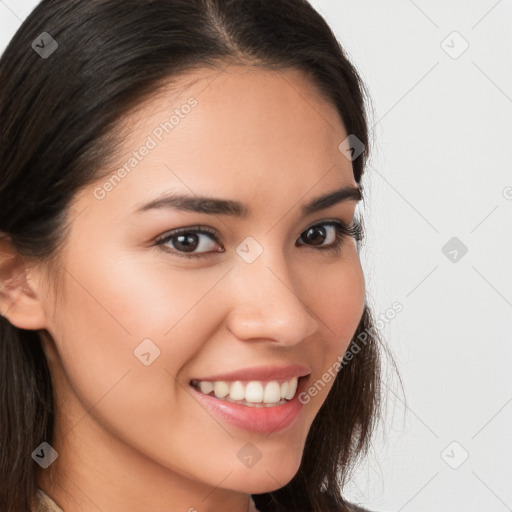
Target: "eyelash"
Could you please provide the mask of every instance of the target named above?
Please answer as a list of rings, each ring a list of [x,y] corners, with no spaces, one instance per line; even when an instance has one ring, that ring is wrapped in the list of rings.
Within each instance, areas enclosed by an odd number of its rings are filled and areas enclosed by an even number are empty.
[[[307,228],[301,235],[313,228],[327,225],[336,227],[336,239],[331,245],[317,248],[317,250],[324,251],[330,254],[340,254],[344,240],[348,237],[352,237],[358,242],[362,240],[364,235],[362,225],[358,219],[354,219],[350,225],[342,221],[326,221],[314,224]],[[159,246],[165,244],[180,235],[187,234],[203,234],[208,235],[218,244],[220,244],[217,234],[213,229],[203,226],[191,226],[193,227],[181,228],[173,231],[156,240],[154,245]],[[196,253],[187,253],[168,248],[164,248],[163,250],[184,258],[192,259],[195,258],[201,258],[209,256],[212,252]],[[222,251],[213,252],[214,254]],[[315,246],[310,247],[315,248]]]

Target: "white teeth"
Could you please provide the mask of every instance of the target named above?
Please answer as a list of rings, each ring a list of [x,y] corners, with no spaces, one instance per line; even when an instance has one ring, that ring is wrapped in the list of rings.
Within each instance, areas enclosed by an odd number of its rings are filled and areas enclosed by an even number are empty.
[[[245,396],[245,392],[244,387],[240,381],[236,381],[231,384],[230,391],[229,395],[232,400],[244,400]]]
[[[209,394],[214,388],[213,384],[211,382],[205,381],[201,381],[199,385],[201,390],[204,394]]]
[[[293,377],[289,382],[288,384],[288,388],[286,392],[285,398],[289,400],[290,399],[294,397],[297,388],[298,382],[298,381],[297,377]]]
[[[213,382],[205,381],[195,381],[195,385],[205,394],[209,394],[213,393],[216,398],[234,401],[245,401],[251,403],[275,404],[284,402],[284,400],[291,400],[297,391],[298,377],[294,377],[287,381],[280,383],[276,381],[263,382],[259,381],[249,381],[245,385],[240,381],[229,382],[225,381],[217,381]]]
[[[213,383],[215,396],[218,398],[223,398],[227,395],[229,394],[229,386],[226,382],[220,381],[218,381]]]
[[[281,398],[280,386],[278,382],[272,381],[267,384],[265,388],[263,399],[263,403],[273,403],[278,402]]]
[[[245,400],[249,402],[257,403],[258,402],[262,403],[263,393],[263,386],[261,382],[255,381],[251,381],[246,385],[245,392]]]

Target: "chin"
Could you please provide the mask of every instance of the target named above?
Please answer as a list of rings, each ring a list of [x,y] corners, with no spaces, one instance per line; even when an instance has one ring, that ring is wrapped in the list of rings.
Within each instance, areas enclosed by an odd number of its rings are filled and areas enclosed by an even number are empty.
[[[284,465],[282,462],[273,464],[270,463],[264,464],[262,459],[254,466],[245,470],[239,471],[230,483],[233,489],[250,494],[260,494],[274,491],[283,487],[290,482],[299,470],[299,465]]]

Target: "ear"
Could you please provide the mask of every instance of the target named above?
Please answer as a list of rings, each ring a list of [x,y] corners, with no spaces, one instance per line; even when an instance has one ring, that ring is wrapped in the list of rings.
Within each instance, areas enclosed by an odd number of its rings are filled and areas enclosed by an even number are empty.
[[[46,317],[43,305],[37,293],[37,286],[29,273],[25,263],[21,256],[17,253],[8,239],[0,236],[0,314],[7,318],[11,324],[21,329],[36,330],[46,328]]]

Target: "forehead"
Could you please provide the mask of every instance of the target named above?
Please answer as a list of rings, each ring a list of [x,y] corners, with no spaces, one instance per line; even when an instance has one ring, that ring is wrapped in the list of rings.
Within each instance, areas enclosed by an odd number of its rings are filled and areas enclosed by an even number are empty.
[[[312,141],[310,145],[327,144],[331,150],[334,142],[338,145],[342,136],[346,137],[345,127],[335,106],[322,95],[316,86],[304,72],[297,69],[273,70],[252,66],[240,66],[230,65],[220,69],[196,69],[162,84],[158,90],[121,120],[125,129],[124,149],[136,148],[141,136],[151,134],[158,144],[173,146],[173,140],[194,130],[194,138],[201,147],[215,147],[215,143],[231,142],[229,149],[238,144],[237,148],[248,152],[250,145],[265,144],[269,151],[278,147],[284,148],[297,143],[300,138]],[[189,147],[195,142],[189,138],[187,142]],[[294,147],[295,153],[300,151],[299,147]],[[195,106],[189,107],[193,100]]]

